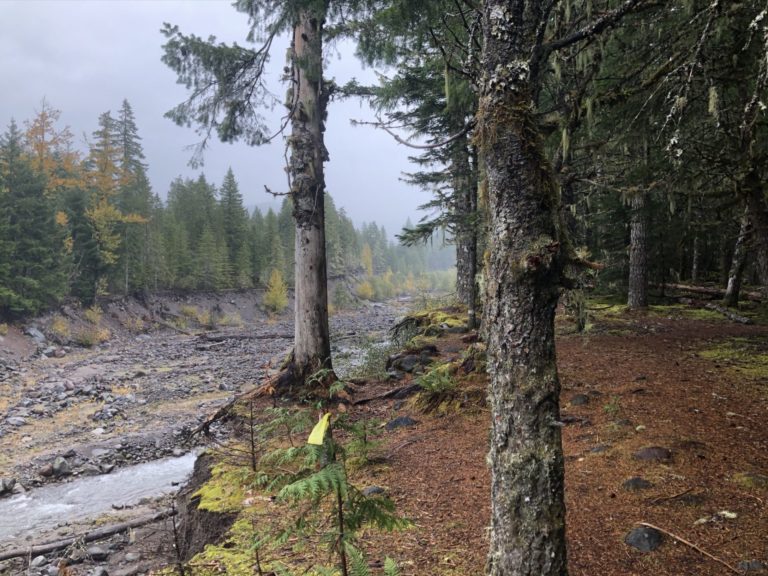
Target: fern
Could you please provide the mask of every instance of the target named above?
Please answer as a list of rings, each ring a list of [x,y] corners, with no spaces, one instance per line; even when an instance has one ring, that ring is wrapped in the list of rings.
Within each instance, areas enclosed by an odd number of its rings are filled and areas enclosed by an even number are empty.
[[[399,568],[396,562],[392,558],[386,557],[384,563],[384,572],[385,576],[400,576]]]
[[[346,548],[346,553],[349,560],[349,572],[350,576],[370,576],[370,571],[366,560],[362,552],[353,546],[349,545]]]

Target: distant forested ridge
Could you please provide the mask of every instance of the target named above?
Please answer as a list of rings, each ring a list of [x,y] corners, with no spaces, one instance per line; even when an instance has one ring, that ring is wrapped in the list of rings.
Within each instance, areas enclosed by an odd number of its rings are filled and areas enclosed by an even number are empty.
[[[280,211],[255,209],[250,214],[246,208],[235,176],[230,168],[220,186],[208,181],[204,173],[195,179],[177,179],[172,182],[165,201],[152,189],[136,119],[129,103],[125,100],[116,116],[107,111],[99,116],[98,128],[90,137],[87,153],[76,149],[71,129],[59,126],[60,113],[44,101],[33,119],[19,125],[12,121],[0,139],[0,318],[12,318],[38,313],[69,296],[87,305],[103,294],[133,294],[160,291],[210,291],[264,287],[275,269],[287,284],[292,282],[294,230],[289,199],[284,200]],[[356,229],[350,217],[326,195],[327,254],[330,278],[358,274],[363,281],[355,288],[362,298],[382,298],[419,287],[433,287],[436,281],[448,288],[451,274],[424,274],[452,267],[455,253],[438,238],[434,242],[408,248],[391,243],[384,228],[369,222]],[[334,302],[341,305],[350,295],[339,291],[331,296]]]

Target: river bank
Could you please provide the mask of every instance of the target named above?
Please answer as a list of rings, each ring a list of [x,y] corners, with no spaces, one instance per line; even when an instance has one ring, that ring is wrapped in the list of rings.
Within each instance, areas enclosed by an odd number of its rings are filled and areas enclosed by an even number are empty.
[[[216,298],[209,296],[177,297],[145,303],[122,301],[105,304],[99,327],[110,332],[110,338],[90,349],[60,342],[52,330],[60,313],[21,327],[12,327],[0,343],[0,493],[7,492],[0,504],[15,498],[17,505],[4,513],[20,519],[12,524],[25,525],[25,507],[31,494],[45,485],[65,483],[69,485],[110,477],[139,463],[182,456],[195,447],[186,442],[187,432],[232,395],[249,388],[274,371],[292,344],[292,317],[270,317],[258,307],[259,293],[236,293]],[[67,509],[26,530],[16,529],[16,534],[0,534],[0,551],[76,534],[109,511],[108,522],[154,513],[161,505],[154,496],[144,495],[126,507],[118,492],[109,497],[99,496],[104,511],[76,518]],[[360,348],[371,339],[383,339],[395,319],[404,309],[405,303],[367,305],[337,314],[331,319],[334,348],[340,364],[357,361]],[[129,491],[142,491],[154,475],[150,474],[131,478]],[[204,315],[217,313],[218,322],[201,321]],[[71,310],[65,314],[73,326],[79,321]],[[163,317],[162,324],[151,323],[153,317]],[[141,324],[141,331],[127,328]]]

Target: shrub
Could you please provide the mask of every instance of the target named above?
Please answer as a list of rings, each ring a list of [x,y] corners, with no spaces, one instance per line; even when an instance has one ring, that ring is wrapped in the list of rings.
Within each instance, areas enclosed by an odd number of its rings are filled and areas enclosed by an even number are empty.
[[[94,305],[89,308],[85,310],[84,315],[86,320],[97,327],[100,323],[102,318],[103,313],[100,307]]]
[[[133,333],[142,333],[146,331],[147,327],[145,322],[142,318],[138,317],[127,317],[121,321],[124,328]]]
[[[373,300],[375,294],[374,289],[370,281],[367,280],[360,283],[356,288],[356,295],[360,298],[366,300]]]
[[[88,327],[77,331],[73,337],[74,342],[83,347],[92,347],[108,340],[112,336],[109,330],[105,328],[92,327]]]
[[[8,331],[8,327],[7,323],[0,323],[0,336],[4,336],[7,335]]]
[[[273,269],[270,275],[269,280],[264,298],[264,304],[267,309],[274,313],[280,313],[288,306],[288,298],[287,287],[283,279],[281,272],[277,269]]]
[[[54,337],[63,343],[68,340],[70,336],[70,328],[68,320],[60,315],[55,315],[51,321],[50,330]]]
[[[199,311],[196,306],[188,305],[182,305],[179,309],[179,313],[185,318],[197,320],[199,316]]]

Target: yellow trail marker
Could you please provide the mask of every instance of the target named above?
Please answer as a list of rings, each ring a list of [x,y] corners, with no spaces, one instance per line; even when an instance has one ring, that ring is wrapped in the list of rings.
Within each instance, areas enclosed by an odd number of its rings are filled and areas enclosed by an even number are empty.
[[[312,431],[308,439],[307,443],[314,445],[322,445],[323,443],[324,437],[329,425],[329,421],[331,414],[327,412],[320,420],[315,426]]]

